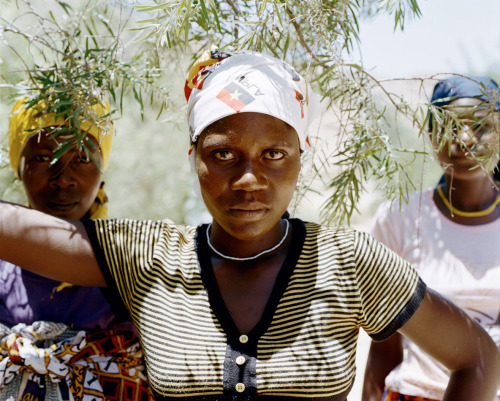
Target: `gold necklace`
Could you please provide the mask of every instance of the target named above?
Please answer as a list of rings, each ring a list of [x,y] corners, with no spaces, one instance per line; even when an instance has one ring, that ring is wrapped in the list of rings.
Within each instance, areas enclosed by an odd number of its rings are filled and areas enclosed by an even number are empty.
[[[459,210],[452,206],[448,200],[445,196],[440,186],[438,186],[437,191],[440,197],[444,204],[452,214],[455,214],[459,216],[466,217],[482,217],[491,214],[495,210],[497,206],[500,202],[500,193],[496,198],[494,202],[487,208],[483,210],[471,212],[467,212]]]

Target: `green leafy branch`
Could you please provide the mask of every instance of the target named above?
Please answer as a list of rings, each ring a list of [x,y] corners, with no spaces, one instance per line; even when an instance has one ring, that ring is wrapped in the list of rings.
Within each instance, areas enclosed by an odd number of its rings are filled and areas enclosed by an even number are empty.
[[[209,45],[213,44],[233,50],[252,50],[263,51],[289,61],[300,70],[342,122],[340,133],[332,133],[330,141],[337,141],[340,145],[329,154],[320,152],[316,158],[313,177],[303,177],[307,182],[301,181],[299,198],[311,189],[312,181],[318,175],[333,192],[324,206],[324,216],[327,221],[349,219],[356,209],[356,205],[369,179],[381,180],[389,195],[401,193],[405,199],[409,190],[413,188],[411,181],[405,172],[408,161],[400,153],[409,153],[388,141],[385,132],[387,122],[384,118],[384,106],[373,101],[373,91],[382,90],[388,102],[400,113],[409,116],[412,111],[402,99],[386,91],[383,85],[367,72],[361,64],[346,62],[346,55],[350,55],[359,33],[359,17],[386,12],[394,16],[394,27],[402,29],[406,18],[420,15],[418,4],[413,0],[375,0],[371,1],[341,0],[279,0],[243,1],[231,0],[216,2],[208,0],[157,0],[153,6],[139,6],[138,11],[149,14],[150,18],[139,21],[139,30],[149,30],[147,34],[157,38],[158,45],[173,48],[186,48],[196,54]],[[336,168],[331,170],[332,162]]]
[[[4,77],[7,87],[13,89],[16,98],[27,98],[24,108],[37,108],[41,113],[52,113],[64,119],[64,127],[56,127],[54,134],[69,131],[75,135],[63,142],[55,155],[56,159],[74,145],[85,150],[91,142],[86,140],[87,130],[81,130],[82,123],[87,122],[98,127],[104,133],[109,133],[112,116],[118,109],[106,107],[96,108],[98,104],[105,105],[109,102],[118,106],[122,111],[124,95],[130,90],[139,105],[142,114],[147,99],[151,103],[160,102],[160,114],[167,106],[168,94],[155,84],[161,72],[153,58],[143,58],[144,54],[129,43],[124,43],[122,36],[123,30],[132,12],[119,5],[113,7],[90,0],[80,9],[75,9],[65,2],[57,0],[58,10],[48,10],[45,16],[27,0],[23,4],[28,8],[14,22],[1,17],[3,23],[0,29],[4,42],[17,57],[22,66],[11,79]],[[22,19],[32,20],[30,28],[19,28],[17,22]],[[19,82],[18,75],[25,76]]]

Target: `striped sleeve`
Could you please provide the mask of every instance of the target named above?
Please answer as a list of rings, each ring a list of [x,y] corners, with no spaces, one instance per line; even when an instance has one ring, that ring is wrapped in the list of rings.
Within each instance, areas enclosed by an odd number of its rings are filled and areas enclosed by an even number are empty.
[[[418,309],[425,295],[426,286],[412,266],[388,248],[372,238],[369,234],[358,231],[355,235],[355,249],[354,253],[359,292],[362,308],[362,327],[374,340],[380,341],[388,338],[404,325]]]
[[[119,294],[121,299],[129,311],[132,309],[130,303],[145,273],[151,266],[155,246],[159,239],[162,226],[160,221],[113,220],[86,220],[84,223],[94,251],[102,272],[110,289]]]

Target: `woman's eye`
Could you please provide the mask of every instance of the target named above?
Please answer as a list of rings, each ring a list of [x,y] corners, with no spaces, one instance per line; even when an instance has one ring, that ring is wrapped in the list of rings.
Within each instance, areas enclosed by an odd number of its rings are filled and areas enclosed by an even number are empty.
[[[283,152],[275,150],[269,150],[265,152],[264,157],[267,159],[274,160],[278,160],[282,159],[285,155]]]
[[[482,137],[482,136],[487,134],[492,128],[492,126],[488,124],[476,124],[471,127],[475,134],[478,138]]]
[[[235,157],[230,151],[226,150],[218,150],[214,152],[215,159],[216,158],[223,161],[233,160]]]
[[[453,136],[457,136],[462,130],[462,128],[463,127],[453,126],[450,131]]]
[[[34,156],[33,160],[37,162],[41,162],[43,163],[47,162],[51,162],[53,156],[52,155],[42,154],[38,154]]]
[[[83,163],[85,164],[90,162],[90,157],[88,155],[84,154],[77,154],[75,157],[75,162],[79,163]]]

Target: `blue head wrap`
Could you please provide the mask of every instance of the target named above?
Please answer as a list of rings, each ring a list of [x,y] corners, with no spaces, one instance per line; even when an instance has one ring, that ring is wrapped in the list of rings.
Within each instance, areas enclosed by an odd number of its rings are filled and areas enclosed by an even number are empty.
[[[453,76],[440,81],[435,85],[432,97],[430,103],[435,106],[442,107],[459,98],[476,98],[495,105],[496,110],[500,112],[500,92],[498,84],[492,78],[485,76]],[[429,131],[432,131],[433,125],[433,115],[429,111]]]
[[[500,90],[498,85],[492,78],[485,76],[453,76],[440,81],[435,85],[432,97],[430,103],[435,106],[442,107],[459,98],[477,98],[494,105],[496,110],[500,112]],[[500,181],[500,161],[495,170],[494,177]],[[432,131],[433,125],[433,115],[429,110],[429,131]],[[440,183],[444,182],[444,174],[439,182]]]

